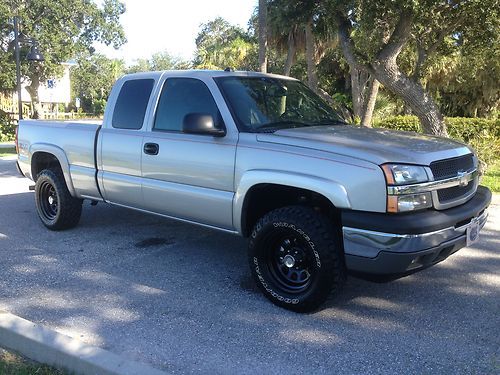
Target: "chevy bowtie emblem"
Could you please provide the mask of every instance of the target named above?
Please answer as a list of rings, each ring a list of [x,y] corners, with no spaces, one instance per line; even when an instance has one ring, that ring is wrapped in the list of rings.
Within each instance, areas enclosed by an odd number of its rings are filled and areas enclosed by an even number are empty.
[[[457,177],[459,182],[459,186],[463,187],[468,185],[468,177],[464,171],[460,171],[457,173]]]

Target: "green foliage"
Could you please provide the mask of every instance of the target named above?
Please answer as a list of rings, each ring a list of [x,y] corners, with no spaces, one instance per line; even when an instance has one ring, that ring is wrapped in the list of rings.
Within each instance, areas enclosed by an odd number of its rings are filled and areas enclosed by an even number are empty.
[[[88,54],[81,54],[77,61],[77,65],[71,69],[72,95],[73,98],[80,98],[82,110],[88,113],[92,113],[99,115],[103,113],[107,98],[114,83],[124,72],[124,61],[116,59],[110,59],[103,55],[99,54],[90,55]]]
[[[463,48],[452,55],[444,57],[440,56],[435,59],[432,65],[428,67],[426,79],[428,88],[438,101],[445,114],[456,116],[477,117],[475,116],[495,118],[495,114],[500,108],[500,64],[500,36],[496,42],[473,50]]]
[[[21,21],[20,28],[21,32],[39,42],[39,47],[45,58],[42,63],[31,63],[25,59],[29,49],[25,44],[21,50],[21,64],[22,76],[29,78],[30,85],[28,89],[32,94],[32,101],[37,102],[37,90],[40,83],[50,78],[59,77],[63,71],[61,63],[73,58],[79,53],[94,50],[93,43],[98,42],[113,46],[117,48],[125,42],[124,32],[119,21],[120,16],[125,12],[125,6],[118,0],[103,0],[98,6],[97,2],[86,0],[19,0],[8,7],[4,2],[0,6],[0,61],[2,65],[0,71],[14,72],[15,63],[13,58],[12,27],[12,19],[14,15],[20,16]],[[2,74],[0,74],[0,88],[12,89],[15,85],[15,75],[10,73],[10,80],[2,80]]]
[[[240,28],[231,24],[222,18],[218,18],[201,25],[201,29],[196,39],[196,45],[197,49],[193,63],[194,67],[200,69],[224,69],[228,67],[239,69],[251,70],[256,68],[257,64],[257,47],[253,38]]]
[[[149,71],[176,70],[175,69],[191,69],[191,63],[180,58],[171,55],[166,51],[164,52],[159,52],[155,53],[148,59],[137,59],[134,65],[131,66],[126,69],[126,73],[131,73]]]
[[[0,348],[0,374],[5,375],[63,375],[68,373],[66,371],[58,369],[45,365],[34,362],[26,358],[21,357],[21,356],[4,350]]]
[[[15,128],[16,124],[15,123],[8,114],[0,110],[0,142],[14,141],[15,132]]]
[[[486,172],[482,178],[481,183],[482,184],[488,187],[494,192],[500,193],[500,161],[495,161],[492,165],[488,166],[488,168]]]
[[[480,160],[488,165],[492,164],[500,160],[500,119],[470,118],[453,118],[449,117],[445,119],[450,137],[470,145],[477,153]],[[374,126],[396,130],[419,132],[421,131],[419,122],[417,117],[413,116],[393,116],[374,122]]]

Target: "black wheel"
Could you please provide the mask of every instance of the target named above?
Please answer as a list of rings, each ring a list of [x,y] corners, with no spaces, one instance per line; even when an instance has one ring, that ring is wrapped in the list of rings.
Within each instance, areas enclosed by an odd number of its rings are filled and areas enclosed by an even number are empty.
[[[43,224],[48,228],[52,230],[59,230],[68,229],[76,226],[80,219],[82,208],[82,200],[72,197],[68,189],[61,171],[57,170],[43,170],[38,176],[35,187],[35,200],[38,214]]]
[[[309,312],[315,310],[334,292],[342,285],[345,277],[345,271],[339,242],[336,237],[334,225],[325,217],[308,207],[292,206],[274,210],[259,220],[252,231],[249,244],[249,261],[254,279],[267,298],[277,305],[298,312]]]

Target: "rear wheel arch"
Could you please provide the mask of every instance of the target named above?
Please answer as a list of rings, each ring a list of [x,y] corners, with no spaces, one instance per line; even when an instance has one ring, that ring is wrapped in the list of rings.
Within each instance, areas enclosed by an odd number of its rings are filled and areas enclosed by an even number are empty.
[[[47,169],[61,172],[64,178],[64,180],[71,195],[75,197],[75,190],[71,179],[69,162],[64,151],[58,147],[52,145],[40,144],[31,145],[30,152],[31,179],[36,182],[38,174],[43,170]]]
[[[53,170],[58,170],[62,171],[61,164],[55,155],[47,152],[39,151],[33,154],[31,160],[31,170],[32,176],[35,182],[40,172],[46,169]]]

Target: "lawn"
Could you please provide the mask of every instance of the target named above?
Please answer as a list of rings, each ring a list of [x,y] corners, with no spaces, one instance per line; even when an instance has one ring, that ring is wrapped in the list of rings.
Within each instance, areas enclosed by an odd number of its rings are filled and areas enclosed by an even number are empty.
[[[486,186],[490,188],[493,192],[500,193],[500,160],[497,160],[497,161],[488,167],[487,171],[483,176],[481,182],[481,184]]]
[[[15,148],[9,148],[5,149],[4,148],[0,149],[0,157],[5,156],[13,155],[17,152],[15,152]]]
[[[49,366],[39,364],[14,353],[4,350],[0,348],[0,375],[64,375],[67,373]]]

